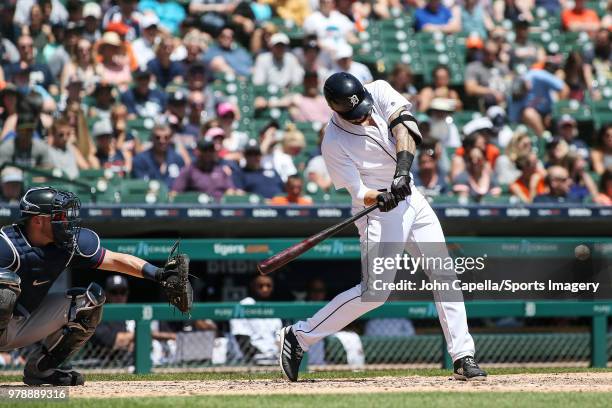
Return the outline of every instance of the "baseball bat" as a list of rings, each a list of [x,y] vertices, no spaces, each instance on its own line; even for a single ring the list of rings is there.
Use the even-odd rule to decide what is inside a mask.
[[[377,205],[375,204],[362,210],[351,217],[324,230],[292,246],[287,248],[259,263],[256,268],[261,275],[266,275],[271,273],[280,268],[307,251],[322,241],[334,235],[338,232],[374,210],[377,209]]]

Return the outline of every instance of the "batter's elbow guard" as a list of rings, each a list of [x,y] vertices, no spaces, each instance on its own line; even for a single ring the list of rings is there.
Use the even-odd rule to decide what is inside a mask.
[[[406,110],[402,110],[396,119],[391,121],[389,125],[389,130],[393,133],[394,128],[400,125],[404,126],[408,132],[415,142],[418,147],[422,142],[422,136],[416,118]]]

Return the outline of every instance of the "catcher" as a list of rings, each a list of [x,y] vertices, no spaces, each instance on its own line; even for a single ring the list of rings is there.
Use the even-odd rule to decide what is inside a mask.
[[[53,283],[66,268],[99,269],[122,273],[155,281],[161,285],[172,304],[184,313],[189,312],[192,302],[192,289],[188,279],[188,257],[178,253],[176,243],[165,265],[162,269],[131,255],[109,251],[100,245],[100,239],[94,231],[80,227],[79,209],[80,201],[75,194],[47,187],[29,189],[20,201],[20,218],[16,224],[0,228],[0,351],[7,351],[40,342],[28,357],[24,371],[23,381],[29,385],[47,384],[61,386],[84,385],[83,374],[61,365],[82,348],[93,334],[101,319],[105,295],[103,290],[98,284],[91,282],[87,288],[77,287],[68,289],[65,293],[47,294]]]

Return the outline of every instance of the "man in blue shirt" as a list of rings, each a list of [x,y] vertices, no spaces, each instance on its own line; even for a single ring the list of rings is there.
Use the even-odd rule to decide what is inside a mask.
[[[146,70],[140,69],[134,73],[135,85],[121,95],[121,101],[127,108],[129,114],[138,117],[145,117],[156,118],[164,112],[167,99],[165,93],[156,88],[150,89],[151,73]]]
[[[172,138],[173,136],[171,128],[166,124],[159,124],[154,127],[152,131],[152,147],[149,149],[135,156],[133,160],[132,177],[148,180],[154,179],[165,182],[170,188],[174,181],[178,176],[182,167],[184,166],[184,162],[180,155],[173,149]]]
[[[452,33],[460,31],[460,24],[456,24],[453,20],[452,12],[442,4],[440,0],[429,0],[426,6],[415,11],[415,31],[438,31],[448,33]]]
[[[215,72],[228,73],[233,73],[239,76],[250,76],[253,63],[251,55],[245,49],[234,43],[234,32],[231,28],[227,27],[220,32],[217,38],[217,43],[211,46],[205,54],[203,58],[206,65]]]
[[[270,198],[284,193],[284,185],[278,173],[273,169],[263,169],[261,165],[261,160],[262,154],[259,144],[254,140],[250,140],[245,148],[244,152],[246,163],[242,169],[234,172],[233,176],[235,187],[240,190],[250,193],[257,194],[265,198]]]
[[[174,50],[174,41],[172,37],[164,37],[157,45],[155,49],[156,57],[147,63],[147,70],[154,76],[159,87],[164,88],[169,84],[173,82],[182,82],[185,76],[185,68],[182,62],[170,60],[170,56]]]

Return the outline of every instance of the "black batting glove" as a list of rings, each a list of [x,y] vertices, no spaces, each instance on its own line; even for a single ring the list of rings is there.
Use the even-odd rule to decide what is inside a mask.
[[[392,182],[390,190],[394,194],[398,201],[404,200],[407,197],[411,195],[411,189],[410,184],[411,180],[410,175],[402,175],[394,178],[393,182]]]
[[[378,209],[382,212],[387,212],[392,210],[397,207],[398,201],[394,194],[390,192],[383,192],[376,196]]]

